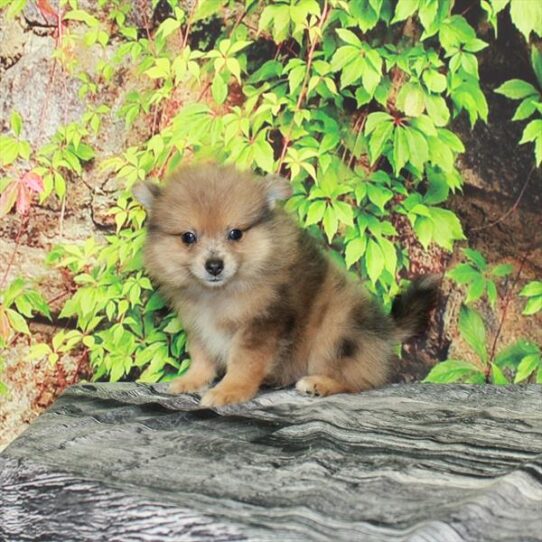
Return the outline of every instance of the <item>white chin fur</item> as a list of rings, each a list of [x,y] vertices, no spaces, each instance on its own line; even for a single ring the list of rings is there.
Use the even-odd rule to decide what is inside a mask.
[[[205,286],[212,288],[218,288],[223,286],[229,281],[226,279],[214,280],[204,279],[202,281]]]

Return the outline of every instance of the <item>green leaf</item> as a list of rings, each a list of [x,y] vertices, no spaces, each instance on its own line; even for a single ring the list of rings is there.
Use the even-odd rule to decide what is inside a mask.
[[[402,21],[413,15],[415,11],[419,8],[420,0],[399,0],[395,9],[394,16],[393,20],[390,22],[394,23]]]
[[[323,222],[324,230],[329,242],[331,242],[338,229],[338,222],[337,217],[335,211],[331,206],[327,206],[324,213]]]
[[[465,301],[468,304],[473,302],[479,299],[483,294],[486,288],[486,279],[480,275],[474,279],[470,285],[468,289],[467,294]]]
[[[523,314],[528,316],[536,313],[542,310],[542,296],[531,297],[527,302],[526,305],[522,313]]]
[[[418,216],[415,221],[414,226],[414,230],[418,238],[424,249],[427,249],[433,238],[435,230],[434,224],[432,220],[423,216]]]
[[[470,363],[459,360],[449,360],[439,363],[434,366],[426,377],[422,382],[439,383],[452,383],[466,378],[470,378],[474,375],[483,375],[477,367]]]
[[[422,172],[425,164],[428,160],[428,147],[426,139],[420,132],[409,127],[403,128],[406,132],[408,146],[409,162],[421,172]],[[427,199],[427,193],[425,197]]]
[[[263,64],[260,68],[250,75],[248,82],[252,84],[261,82],[266,81],[270,79],[277,78],[281,76],[283,71],[283,67],[282,63],[276,60],[269,60]]]
[[[384,259],[384,266],[387,271],[394,277],[397,269],[397,252],[394,244],[385,238],[381,238],[378,240]]]
[[[23,292],[25,287],[25,283],[24,279],[19,277],[12,281],[7,288],[3,291],[3,299],[2,303],[4,306],[9,308],[16,300],[20,298]]]
[[[480,272],[472,267],[471,265],[464,263],[458,265],[446,274],[447,276],[459,284],[466,284],[471,282],[482,276],[481,275]]]
[[[378,243],[374,239],[369,239],[367,246],[365,257],[365,263],[369,277],[373,284],[375,284],[380,276],[384,268],[384,257],[381,249]]]
[[[484,363],[486,363],[488,358],[486,343],[486,331],[484,323],[479,313],[474,309],[470,308],[465,305],[461,306],[459,320],[459,330],[462,336]]]
[[[307,214],[307,218],[305,222],[306,226],[319,223],[323,218],[326,207],[326,203],[322,200],[318,200],[311,203]]]
[[[400,171],[405,165],[409,158],[409,144],[405,128],[400,127],[396,127],[394,134],[393,156],[394,166],[394,172],[397,176]]]
[[[439,128],[438,131],[438,136],[440,140],[444,142],[448,146],[449,146],[451,150],[457,153],[462,153],[466,150],[462,142],[456,134],[447,129]]]
[[[346,246],[345,253],[345,261],[348,269],[355,263],[359,261],[363,255],[364,255],[367,243],[367,238],[364,236],[355,238],[349,242]]]
[[[227,98],[228,92],[228,86],[225,81],[223,75],[218,72],[214,77],[211,89],[213,98],[217,104],[223,104]]]
[[[536,45],[532,45],[531,52],[531,63],[536,76],[538,81],[539,86],[542,87],[542,53]]]
[[[408,116],[413,117],[417,117],[421,115],[425,108],[425,95],[419,84],[411,83],[406,83],[401,89],[397,97],[397,107],[403,111]]]
[[[0,165],[9,165],[17,159],[19,152],[19,145],[17,140],[9,137],[4,137],[0,136]]]
[[[537,103],[536,99],[532,97],[528,97],[522,101],[516,110],[514,115],[512,118],[513,121],[517,121],[524,120],[530,117],[536,110],[536,103]]]
[[[175,31],[181,27],[181,21],[171,18],[166,18],[160,25],[156,33],[156,34],[162,36],[160,37],[166,38]]]
[[[146,70],[145,73],[147,75],[152,79],[156,79],[165,78],[169,77],[171,70],[171,65],[169,59],[165,58],[156,58],[154,66]]]
[[[519,143],[520,144],[532,141],[538,138],[542,137],[542,119],[536,119],[527,124],[526,128],[524,129],[522,138]]]
[[[532,95],[536,95],[539,93],[534,86],[522,80],[516,79],[508,80],[495,90],[495,92],[503,95],[511,99],[522,99]]]
[[[519,295],[521,296],[525,296],[529,297],[542,295],[542,281],[535,280],[530,282],[524,286]]]
[[[514,270],[514,266],[511,264],[500,264],[496,266],[491,270],[491,274],[498,277],[503,277],[509,275]]]
[[[480,270],[484,271],[487,267],[487,262],[481,253],[475,250],[468,248],[464,248],[463,252],[467,258],[477,266]]]
[[[196,21],[210,17],[216,14],[221,8],[225,4],[225,0],[201,0],[196,4],[197,8],[193,16],[193,21]]]
[[[452,151],[449,146],[436,137],[428,137],[429,157],[432,164],[441,168],[443,171],[448,172],[452,171],[454,167],[454,156]]]
[[[491,364],[491,380],[493,384],[498,385],[506,385],[510,383],[502,371],[497,365],[493,364]]]
[[[422,1],[420,6],[418,16],[425,30],[428,31],[432,28],[437,21],[436,20],[438,14],[439,6],[439,0],[426,0]],[[441,4],[446,2],[440,2]]]
[[[510,15],[513,23],[517,27],[527,40],[529,40],[531,31],[534,31],[538,36],[542,36],[542,2],[527,0],[510,0]]]
[[[336,213],[338,220],[344,224],[349,225],[353,225],[354,216],[352,207],[346,203],[342,201],[333,201],[332,205]]]
[[[52,351],[49,345],[43,343],[39,343],[31,346],[29,350],[28,357],[30,361],[41,359],[49,355]]]
[[[272,172],[274,168],[274,152],[272,147],[266,139],[265,135],[262,131],[260,136],[258,136],[255,141],[253,146],[254,154],[254,159],[258,167],[264,171],[268,173]]]
[[[360,40],[354,33],[349,30],[342,28],[335,30],[341,39],[341,40],[352,46],[356,47],[361,48],[362,45]]]
[[[384,122],[379,124],[378,124],[371,136],[369,142],[369,148],[371,159],[371,164],[372,166],[382,154],[385,145],[392,135],[394,127],[392,122]]]
[[[420,116],[409,120],[409,124],[423,135],[426,137],[433,136],[437,136],[437,131],[434,124],[433,120],[429,117],[425,115]]]
[[[442,74],[435,70],[431,69],[423,72],[422,78],[425,83],[427,87],[431,92],[440,93],[445,92],[447,85],[447,81],[446,76]]]
[[[538,168],[542,162],[542,134],[541,134],[536,138],[535,143],[535,163]]]
[[[431,219],[434,225],[433,240],[442,247],[448,250],[452,250],[454,241],[456,240],[465,239],[458,217],[452,212],[446,209],[442,209],[437,207],[431,207]]]
[[[449,195],[450,188],[444,174],[437,172],[432,168],[428,168],[427,175],[429,186],[428,190],[424,196],[424,204],[437,204],[447,200]]]
[[[331,70],[335,72],[341,70],[347,65],[351,63],[360,56],[360,51],[358,48],[351,46],[345,46],[338,48],[331,60]]]
[[[365,135],[370,135],[379,125],[384,124],[392,124],[393,118],[390,114],[383,112],[375,112],[368,115],[365,125]]]
[[[367,62],[364,57],[357,56],[353,61],[348,64],[342,69],[340,87],[342,89],[357,82],[364,73],[369,70]]]
[[[496,303],[497,299],[497,291],[496,286],[494,282],[488,279],[487,284],[487,297],[490,304],[492,308],[495,308]]]
[[[182,324],[181,323],[177,317],[173,317],[163,329],[164,333],[173,334],[174,334],[178,333],[183,330]]]
[[[95,17],[91,15],[86,11],[81,9],[75,9],[77,10],[72,10],[64,14],[62,18],[65,20],[73,20],[83,22],[90,27],[94,27],[99,25],[99,20]]]
[[[10,124],[12,129],[16,136],[20,136],[22,128],[22,118],[20,114],[16,111],[13,111],[11,114]]]
[[[25,334],[30,335],[30,331],[26,322],[24,318],[19,314],[15,311],[11,309],[5,309],[5,312],[12,327],[17,333],[21,333]]]
[[[540,350],[537,345],[529,341],[523,339],[519,339],[499,352],[495,358],[495,363],[500,367],[505,367],[516,368],[524,357],[531,354],[535,354],[540,355]]]
[[[293,94],[301,85],[304,79],[306,71],[306,67],[303,63],[303,65],[297,66],[292,69],[289,74],[288,77],[290,92]]]
[[[384,213],[384,208],[387,202],[393,198],[393,192],[385,187],[376,184],[368,183],[366,186],[368,198],[375,205]]]
[[[514,379],[514,383],[518,383],[523,381],[529,378],[532,373],[540,366],[541,358],[539,354],[529,354],[522,359],[517,368],[517,371]]]
[[[442,127],[447,125],[450,119],[450,113],[448,107],[444,98],[440,96],[428,95],[425,98],[425,105],[429,116],[433,121],[436,126]]]

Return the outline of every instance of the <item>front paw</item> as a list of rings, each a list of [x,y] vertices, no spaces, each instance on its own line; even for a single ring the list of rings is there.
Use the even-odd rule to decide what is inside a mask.
[[[167,391],[172,394],[193,393],[199,391],[209,383],[200,380],[196,380],[192,378],[188,375],[177,378],[172,381]]]
[[[234,388],[219,385],[208,391],[201,399],[201,405],[209,408],[222,406],[230,404],[245,402],[253,398],[256,394],[257,390],[241,388]]]

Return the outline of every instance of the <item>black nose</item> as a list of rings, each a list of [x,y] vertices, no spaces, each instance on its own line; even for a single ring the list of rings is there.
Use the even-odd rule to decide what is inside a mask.
[[[210,274],[215,276],[219,275],[222,271],[224,267],[224,264],[222,260],[218,259],[208,259],[205,264],[205,268]]]

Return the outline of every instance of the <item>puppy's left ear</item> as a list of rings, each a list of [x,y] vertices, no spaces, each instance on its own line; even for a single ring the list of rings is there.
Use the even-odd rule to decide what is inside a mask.
[[[136,199],[147,209],[151,209],[154,202],[156,198],[160,195],[161,191],[160,187],[156,184],[148,180],[138,183],[132,188],[132,192]]]
[[[267,175],[264,180],[266,187],[267,200],[270,208],[273,209],[275,206],[277,201],[286,199],[292,195],[292,187],[288,180],[278,175]]]

